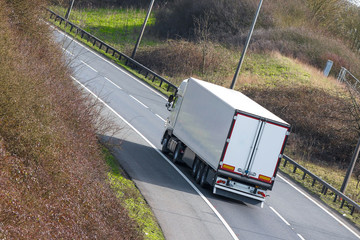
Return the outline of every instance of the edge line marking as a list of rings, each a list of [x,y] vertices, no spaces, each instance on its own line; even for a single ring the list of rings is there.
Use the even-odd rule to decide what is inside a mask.
[[[358,238],[360,239],[360,236],[354,231],[339,219],[334,215],[322,206],[316,201],[310,197],[304,192],[295,186],[279,174],[278,176],[285,182],[288,184],[300,193],[305,197],[312,202],[321,209],[329,215],[354,235]]]

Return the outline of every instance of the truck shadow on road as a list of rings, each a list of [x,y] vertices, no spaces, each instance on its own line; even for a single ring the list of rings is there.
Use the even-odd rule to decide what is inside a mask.
[[[138,139],[133,140],[122,140],[118,138],[100,135],[99,138],[102,143],[106,144],[118,161],[121,167],[126,173],[136,184],[142,191],[140,184],[145,183],[149,186],[168,188],[174,191],[180,191],[196,195],[198,194],[173,166],[167,161],[154,149],[144,142],[139,143]],[[209,186],[202,188],[195,182],[190,173],[190,169],[183,163],[178,163],[174,165],[201,191],[203,195],[211,201],[220,201],[232,204],[248,206],[242,202],[212,194],[212,188]],[[255,207],[251,205],[248,207]]]

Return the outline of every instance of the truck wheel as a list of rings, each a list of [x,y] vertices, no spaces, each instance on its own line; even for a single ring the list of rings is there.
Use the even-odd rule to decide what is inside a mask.
[[[200,163],[200,161],[196,156],[192,166],[192,170],[191,174],[193,178],[194,177],[195,178],[197,174]]]
[[[209,167],[207,164],[204,169],[202,175],[201,173],[200,183],[199,183],[201,187],[205,187],[207,183],[206,180],[208,174],[209,168]]]
[[[169,150],[167,146],[169,139],[169,135],[168,135],[164,136],[164,137],[162,141],[162,147],[161,151],[166,154],[167,152],[168,154]]]
[[[182,143],[179,141],[177,144],[176,148],[173,154],[172,162],[175,163],[181,161],[182,157],[182,153],[181,153],[183,149],[182,150],[183,146],[182,148]]]
[[[197,173],[195,179],[196,182],[199,183],[200,183],[201,177],[202,176],[206,165],[202,162],[200,162]]]

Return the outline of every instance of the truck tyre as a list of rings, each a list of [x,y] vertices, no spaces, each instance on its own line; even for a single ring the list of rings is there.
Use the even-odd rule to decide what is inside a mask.
[[[200,162],[197,173],[195,179],[196,182],[199,183],[200,183],[201,177],[202,176],[206,165],[202,162]]]
[[[169,135],[166,134],[163,139],[162,142],[162,147],[161,151],[166,154],[167,152],[168,154],[169,150],[167,146],[169,139]]]
[[[195,159],[196,160],[194,160],[191,173],[192,177],[193,177],[195,178],[197,174],[198,169],[201,162],[200,161],[196,156]]]
[[[208,174],[209,168],[209,167],[210,166],[206,165],[201,175],[200,182],[201,183],[199,183],[201,187],[205,187],[207,184],[206,179]]]
[[[182,153],[181,153],[183,149],[182,143],[179,141],[177,144],[177,145],[173,154],[172,162],[175,163],[181,161],[182,157]]]

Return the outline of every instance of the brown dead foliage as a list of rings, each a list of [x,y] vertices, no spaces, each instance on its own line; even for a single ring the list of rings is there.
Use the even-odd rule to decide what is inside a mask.
[[[73,84],[59,48],[53,43],[49,29],[40,19],[41,7],[47,2],[40,0],[0,0],[0,155],[0,239],[139,239],[141,235],[106,183],[106,167],[100,152],[95,133],[98,114],[95,105],[90,103]]]

